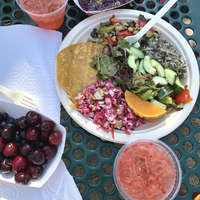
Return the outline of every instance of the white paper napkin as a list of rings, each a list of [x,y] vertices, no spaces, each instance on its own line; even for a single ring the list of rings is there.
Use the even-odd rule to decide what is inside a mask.
[[[54,66],[57,53],[62,40],[62,34],[57,31],[51,31],[28,25],[13,25],[9,26],[0,27],[0,84],[15,91],[24,91],[34,96],[39,99],[41,103],[38,106],[39,111],[43,114],[59,122],[60,120],[60,101],[57,94],[54,81]],[[67,170],[63,162],[61,161],[57,169],[48,181],[40,188],[35,188],[23,187],[19,185],[0,181],[0,198],[8,200],[21,200],[25,199],[38,200],[61,200],[78,200],[82,198],[72,177]],[[7,97],[0,93],[0,100],[10,101]]]
[[[60,102],[56,90],[54,82],[54,69],[55,59],[60,45],[62,40],[62,34],[57,31],[50,31],[46,30],[36,27],[28,25],[12,25],[14,26],[0,27],[0,84],[6,87],[15,91],[24,91],[38,98],[41,102],[38,109],[43,114],[57,121],[61,120],[60,119]],[[8,98],[1,94],[0,94],[1,99]]]

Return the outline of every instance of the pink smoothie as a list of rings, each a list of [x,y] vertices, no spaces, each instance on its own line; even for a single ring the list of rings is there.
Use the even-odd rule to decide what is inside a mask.
[[[141,142],[126,146],[122,151],[118,158],[116,165],[116,178],[118,185],[122,192],[131,200],[160,200],[167,196],[171,190],[174,184],[175,177],[175,173],[174,164],[172,159],[164,149],[155,143],[146,142]]]
[[[65,13],[66,5],[67,0],[17,0],[19,4],[25,10],[36,24],[40,27],[41,27],[45,29],[55,30],[59,28],[62,25],[64,18]]]

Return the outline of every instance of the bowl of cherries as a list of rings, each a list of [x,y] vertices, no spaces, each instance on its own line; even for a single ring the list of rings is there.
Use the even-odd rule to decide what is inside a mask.
[[[53,173],[57,167],[61,159],[65,143],[66,135],[66,130],[63,126],[51,119],[45,116],[38,112],[10,103],[1,101],[0,104],[0,179],[13,183],[16,183],[28,186],[37,187],[41,187],[50,177]]]

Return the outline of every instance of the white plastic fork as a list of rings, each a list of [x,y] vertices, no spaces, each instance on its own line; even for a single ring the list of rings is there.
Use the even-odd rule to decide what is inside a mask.
[[[0,92],[4,94],[14,102],[12,103],[16,103],[15,104],[29,108],[33,110],[36,110],[38,106],[39,102],[39,100],[31,95],[28,94],[28,93],[20,91],[13,91],[1,85],[0,86]]]
[[[148,22],[137,34],[132,36],[128,36],[125,38],[130,44],[134,44],[135,42],[139,41],[140,38],[155,24],[169,9],[175,4],[177,0],[169,0],[159,11],[159,12],[155,13],[157,14],[153,16]]]

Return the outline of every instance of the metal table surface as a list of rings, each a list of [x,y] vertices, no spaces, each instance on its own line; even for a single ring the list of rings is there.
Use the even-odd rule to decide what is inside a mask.
[[[78,188],[83,198],[87,200],[112,200],[123,199],[120,195],[115,186],[112,173],[114,159],[118,151],[122,145],[102,140],[90,134],[75,123],[61,105],[61,124],[67,129],[67,136],[66,143],[62,159],[65,163],[69,171],[73,176]],[[181,188],[175,200],[187,200],[194,199],[200,192],[199,184],[200,180],[200,118],[199,109],[200,105],[199,96],[191,113],[188,117],[175,131],[161,139],[174,150],[180,161],[183,175]],[[200,11],[200,0],[178,0],[176,4],[162,18],[175,27],[185,38],[188,41],[194,52],[199,66],[200,66],[200,59],[199,61],[200,50],[199,46],[200,42]],[[0,0],[0,25],[3,26],[18,24],[24,24],[35,25],[28,15],[21,10],[17,5],[14,0]],[[88,16],[84,13],[74,4],[73,0],[69,0],[67,6],[63,25],[59,29],[63,34],[63,38],[77,24]],[[121,8],[133,9],[145,11],[154,14],[168,1],[166,0],[133,0],[133,2]]]

